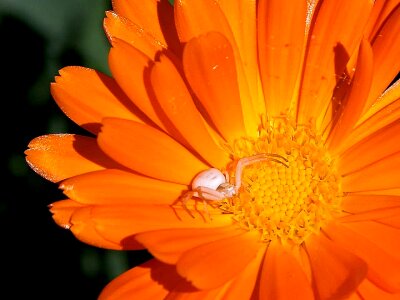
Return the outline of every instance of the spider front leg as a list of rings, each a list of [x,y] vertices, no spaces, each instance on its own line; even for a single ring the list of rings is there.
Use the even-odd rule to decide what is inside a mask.
[[[244,168],[249,165],[264,161],[271,161],[282,164],[283,165],[288,168],[289,167],[286,163],[288,160],[282,156],[278,154],[274,154],[262,153],[263,154],[259,154],[252,156],[246,157],[239,159],[236,166],[235,175],[235,189],[237,193],[241,186],[242,174]],[[284,162],[280,160],[277,158],[279,158],[285,161],[285,162]]]

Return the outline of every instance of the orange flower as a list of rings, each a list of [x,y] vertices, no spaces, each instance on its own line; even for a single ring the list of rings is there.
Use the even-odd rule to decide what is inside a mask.
[[[37,137],[28,145],[27,160],[34,170],[47,179],[59,184],[68,199],[56,202],[50,208],[56,223],[70,230],[81,241],[95,246],[120,250],[149,249],[154,259],[121,275],[109,284],[100,295],[100,299],[165,299],[400,299],[400,289],[400,83],[391,84],[400,71],[400,1],[342,0],[297,1],[285,0],[179,0],[172,7],[167,0],[129,1],[115,0],[103,23],[111,45],[109,64],[112,77],[87,68],[69,67],[62,69],[51,87],[52,95],[65,114],[93,135],[54,134]],[[199,173],[212,168],[220,182],[201,176],[200,189],[193,180]],[[224,181],[233,189],[232,195],[225,194]],[[244,162],[246,166],[236,172],[236,166]],[[246,158],[259,158],[246,164]]]

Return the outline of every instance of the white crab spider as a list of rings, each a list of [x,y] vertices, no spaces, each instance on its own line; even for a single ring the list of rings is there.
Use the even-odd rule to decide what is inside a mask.
[[[203,200],[205,210],[207,211],[206,201],[220,201],[229,198],[231,198],[237,194],[241,186],[241,178],[243,170],[246,166],[263,161],[273,161],[282,164],[287,167],[287,159],[280,155],[274,154],[263,153],[239,159],[236,166],[234,183],[230,182],[229,174],[226,171],[224,175],[219,169],[211,168],[198,173],[194,178],[191,185],[191,189],[185,193],[181,199],[184,206],[186,207],[186,203],[193,197],[199,198]],[[284,162],[278,159],[284,160]]]

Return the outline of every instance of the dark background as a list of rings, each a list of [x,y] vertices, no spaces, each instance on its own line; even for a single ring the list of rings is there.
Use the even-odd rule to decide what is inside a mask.
[[[0,92],[1,106],[0,146],[1,152],[0,244],[0,270],[1,274],[0,287],[0,299],[96,299],[102,288],[114,277],[143,260],[143,252],[130,252],[110,251],[89,246],[77,240],[69,231],[58,227],[52,219],[47,207],[50,203],[64,198],[56,184],[48,182],[32,171],[26,164],[24,152],[30,140],[38,136],[50,133],[82,133],[84,132],[65,116],[52,99],[49,90],[50,85],[60,68],[71,65],[80,65],[96,69],[109,74],[107,66],[108,42],[103,32],[102,23],[106,10],[111,9],[111,0],[0,0],[0,32],[1,88]]]

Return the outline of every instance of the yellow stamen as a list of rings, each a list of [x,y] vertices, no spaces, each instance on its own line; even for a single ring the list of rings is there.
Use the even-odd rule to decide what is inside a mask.
[[[288,167],[274,162],[260,162],[249,166],[242,172],[242,187],[237,196],[221,203],[221,209],[233,214],[233,218],[241,227],[251,230],[256,230],[260,232],[262,240],[267,242],[275,239],[300,244],[311,234],[319,231],[322,226],[340,211],[340,204],[342,196],[340,175],[338,176],[333,158],[328,153],[321,138],[317,135],[310,125],[298,126],[286,119],[276,119],[263,125],[258,138],[245,138],[237,140],[232,147],[233,156],[238,159],[260,153],[273,153],[281,155],[286,158]]]

